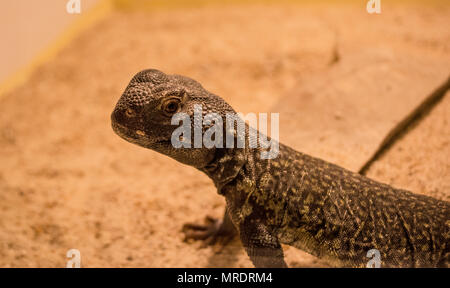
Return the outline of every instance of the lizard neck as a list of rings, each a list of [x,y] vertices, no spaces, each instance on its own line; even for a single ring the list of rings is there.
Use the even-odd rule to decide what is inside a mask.
[[[227,148],[217,149],[213,160],[209,164],[204,167],[200,168],[200,170],[210,177],[213,181],[217,189],[219,194],[224,195],[223,188],[229,183],[236,179],[245,166],[249,166],[250,163],[254,163],[254,156],[261,150],[258,148],[250,148],[250,127],[245,123],[245,143],[244,148]],[[237,139],[235,135],[235,141]]]
[[[222,190],[225,186],[236,178],[241,170],[245,164],[247,160],[247,149],[232,148],[228,149],[217,149],[215,158],[209,164],[199,169],[212,179],[217,189],[219,194],[223,195],[224,194]]]

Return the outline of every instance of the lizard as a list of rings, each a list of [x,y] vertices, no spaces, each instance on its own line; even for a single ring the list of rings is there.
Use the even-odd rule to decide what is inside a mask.
[[[116,105],[111,115],[111,124],[115,133],[127,141],[163,154],[203,172],[214,182],[218,193],[226,199],[226,209],[223,221],[210,218],[206,225],[186,224],[183,229],[187,238],[209,240],[238,234],[244,248],[255,267],[287,267],[281,244],[290,245],[322,259],[335,267],[366,267],[370,250],[378,252],[382,267],[448,267],[450,263],[450,202],[392,187],[315,157],[300,152],[280,143],[277,158],[263,159],[260,154],[262,147],[250,148],[248,144],[241,148],[229,148],[203,147],[197,148],[173,147],[170,137],[176,128],[170,121],[175,114],[182,112],[192,117],[195,104],[203,107],[203,114],[216,113],[222,116],[236,111],[220,97],[208,91],[199,83],[191,78],[179,75],[169,75],[155,69],[147,69],[136,74],[129,83]],[[246,123],[245,138],[248,143],[248,124]]]

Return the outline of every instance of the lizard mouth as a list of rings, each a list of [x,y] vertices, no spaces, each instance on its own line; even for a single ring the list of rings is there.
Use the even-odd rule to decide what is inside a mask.
[[[112,128],[115,133],[126,141],[140,145],[144,142],[149,142],[149,140],[143,132],[139,130],[135,130],[131,129],[126,126],[119,123],[116,118],[114,114],[115,113],[112,113],[111,118],[111,124]]]
[[[130,133],[130,130],[125,126],[114,121],[112,121],[112,127],[114,132],[122,138],[130,142],[134,142],[139,139],[139,135],[132,135],[136,133]]]
[[[126,126],[118,123],[115,119],[113,114],[111,117],[111,123],[113,131],[119,136],[125,140],[131,143],[147,148],[152,148],[156,146],[160,146],[171,145],[171,141],[166,139],[157,138],[149,137],[141,130],[137,130],[131,129]]]

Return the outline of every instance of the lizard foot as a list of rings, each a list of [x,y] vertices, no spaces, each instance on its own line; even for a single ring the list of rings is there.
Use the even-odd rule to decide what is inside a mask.
[[[223,249],[234,237],[237,233],[236,229],[232,226],[227,225],[221,220],[209,216],[205,216],[205,225],[190,223],[183,225],[182,231],[185,235],[184,241],[187,241],[191,239],[196,240],[202,240],[204,241],[201,247],[204,248],[208,246],[214,246],[214,251],[219,254]]]

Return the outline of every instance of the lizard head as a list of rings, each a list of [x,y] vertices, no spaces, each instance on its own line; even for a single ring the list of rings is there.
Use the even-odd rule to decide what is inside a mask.
[[[138,72],[131,80],[118,102],[111,116],[112,127],[116,134],[130,142],[146,148],[152,149],[173,158],[178,161],[201,169],[214,159],[216,148],[207,148],[203,146],[199,148],[175,148],[171,141],[172,134],[178,126],[170,124],[172,117],[177,113],[186,113],[191,119],[191,131],[194,131],[195,122],[193,118],[195,105],[201,105],[203,115],[214,112],[223,116],[228,112],[235,112],[228,104],[219,97],[207,91],[195,80],[179,75],[167,75],[158,70],[151,69]],[[194,143],[192,135],[190,143]],[[206,128],[202,127],[202,132]]]

